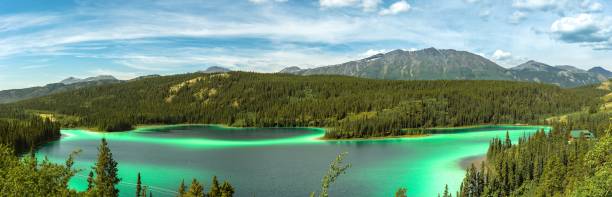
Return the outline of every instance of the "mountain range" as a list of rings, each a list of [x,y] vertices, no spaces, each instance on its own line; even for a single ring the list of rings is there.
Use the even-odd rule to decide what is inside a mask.
[[[420,50],[412,51],[396,50],[378,54],[362,59],[339,64],[307,69],[303,69],[294,66],[283,69],[279,72],[300,75],[340,75],[378,79],[401,80],[498,80],[523,81],[552,84],[564,87],[573,87],[599,83],[612,78],[612,72],[600,67],[594,67],[588,70],[584,70],[568,65],[551,66],[537,61],[531,60],[517,66],[507,69],[481,56],[469,52],[450,49],[442,49],[429,48]],[[110,75],[102,75],[83,79],[72,77],[67,78],[57,83],[48,84],[44,86],[0,91],[0,103],[8,103],[82,88],[123,82]],[[220,73],[231,72],[230,69],[216,66],[212,66],[198,73]],[[132,79],[131,81],[157,77],[161,75],[149,75]]]
[[[588,72],[592,73],[596,73],[608,78],[612,78],[612,72],[605,69],[601,67],[594,67],[588,70]]]
[[[301,75],[343,75],[368,78],[402,80],[457,80],[461,79],[478,80],[512,80],[554,84],[564,87],[573,87],[597,83],[604,81],[611,77],[610,72],[600,67],[596,67],[587,71],[571,66],[552,66],[531,60],[515,67],[507,69],[481,56],[469,52],[446,49],[429,48],[413,51],[395,50],[384,54],[380,53],[363,59],[340,64],[307,69],[301,69],[297,67],[287,67],[279,72]]]
[[[0,91],[0,103],[8,103],[33,98],[49,95],[66,91],[74,90],[86,87],[96,86],[108,84],[119,83],[123,81],[119,80],[112,76],[104,75],[82,79],[70,77],[61,81],[57,83],[48,84],[44,86],[38,87],[33,87],[21,89],[17,89],[7,90]]]
[[[59,82],[59,83],[67,85],[78,83],[88,82],[101,81],[117,81],[119,80],[114,77],[109,75],[98,75],[100,76],[90,77],[83,79],[72,77],[67,78]]]
[[[227,68],[216,66],[212,66],[208,67],[206,70],[200,71],[197,72],[201,73],[222,73],[231,72],[231,70]]]

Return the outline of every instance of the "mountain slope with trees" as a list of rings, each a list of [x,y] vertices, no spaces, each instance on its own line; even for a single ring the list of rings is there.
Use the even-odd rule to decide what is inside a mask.
[[[378,80],[336,76],[299,76],[284,74],[265,74],[238,72],[212,74],[196,73],[143,79],[119,84],[91,87],[1,106],[11,108],[52,114],[65,127],[85,127],[108,131],[127,130],[138,124],[212,123],[244,127],[303,127],[308,126],[329,128],[328,137],[337,138],[401,135],[404,128],[413,128],[483,124],[524,123],[541,123],[546,116],[577,111],[589,106],[601,104],[597,98],[608,92],[594,88],[563,89],[556,86],[521,82],[497,81],[408,81]]]
[[[40,87],[33,87],[29,88],[19,89],[6,90],[0,91],[0,103],[7,103],[14,102],[22,100],[44,96],[67,91],[74,90],[86,87],[96,86],[108,84],[119,83],[122,81],[106,76],[97,77],[84,79],[69,78],[59,83],[48,84],[44,86]]]

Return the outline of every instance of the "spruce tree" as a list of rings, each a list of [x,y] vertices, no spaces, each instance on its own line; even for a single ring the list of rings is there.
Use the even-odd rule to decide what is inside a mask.
[[[137,176],[136,194],[136,197],[140,197],[141,195],[142,186],[141,185],[141,176],[140,171]]]
[[[184,180],[182,180],[178,190],[178,194],[177,197],[181,197],[185,196],[186,193],[185,189],[186,190],[184,182]]]
[[[191,197],[203,197],[205,196],[204,187],[196,180],[198,179],[193,179],[190,187],[186,196]]]
[[[117,167],[118,163],[113,159],[111,151],[105,138],[102,138],[101,143],[98,149],[98,160],[93,168],[96,174],[94,181],[94,193],[100,196],[110,197],[114,197],[118,196],[119,190],[115,186],[120,182],[120,178],[118,176],[118,169]]]
[[[448,185],[446,183],[445,187],[442,197],[451,197],[453,196],[449,193],[448,189]]]
[[[218,180],[216,176],[213,176],[212,180],[212,184],[209,192],[208,197],[219,197],[221,196],[220,187],[219,189],[219,184]]]
[[[224,182],[221,187],[221,197],[232,197],[235,191],[234,190],[234,189],[229,182],[225,181]]]
[[[91,191],[93,188],[94,175],[93,171],[90,171],[87,179],[88,184],[87,191]]]
[[[396,191],[395,196],[396,197],[407,197],[407,189],[405,188],[400,188]]]

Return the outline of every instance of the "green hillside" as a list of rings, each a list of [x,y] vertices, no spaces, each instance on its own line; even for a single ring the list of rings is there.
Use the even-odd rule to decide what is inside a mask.
[[[563,89],[555,86],[521,82],[497,81],[407,81],[377,80],[337,76],[298,76],[286,74],[265,74],[238,72],[217,74],[199,73],[150,78],[118,84],[91,87],[6,105],[0,107],[22,109],[38,113],[49,113],[65,127],[85,127],[111,131],[131,129],[133,125],[142,124],[206,123],[223,124],[242,127],[284,127],[307,126],[332,128],[328,134],[329,138],[340,138],[401,135],[400,129],[425,127],[507,123],[539,123],[547,116],[578,111],[599,102],[598,98],[607,92],[593,88]]]

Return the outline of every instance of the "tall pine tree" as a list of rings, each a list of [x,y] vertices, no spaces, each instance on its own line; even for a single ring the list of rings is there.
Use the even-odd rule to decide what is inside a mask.
[[[136,193],[136,197],[140,197],[142,194],[141,195],[142,188],[141,183],[142,185],[141,180],[141,175],[139,171],[137,178]]]
[[[117,167],[118,163],[113,159],[111,151],[105,138],[103,138],[100,145],[98,149],[98,159],[93,169],[95,172],[96,176],[94,180],[94,186],[93,193],[99,196],[112,197],[118,196],[119,190],[115,186],[120,182],[120,178],[118,176],[118,169]]]

